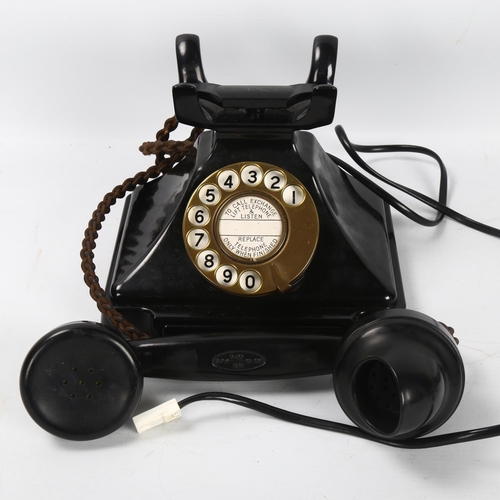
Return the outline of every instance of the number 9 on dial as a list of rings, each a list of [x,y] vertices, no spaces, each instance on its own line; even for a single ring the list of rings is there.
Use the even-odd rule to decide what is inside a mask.
[[[227,265],[219,267],[216,273],[216,279],[219,284],[223,286],[231,286],[235,284],[237,280],[238,276],[236,269],[233,266]]]

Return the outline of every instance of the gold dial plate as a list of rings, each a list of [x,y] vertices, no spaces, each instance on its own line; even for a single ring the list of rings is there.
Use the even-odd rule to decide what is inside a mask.
[[[303,273],[311,261],[317,244],[319,233],[318,215],[312,198],[303,184],[294,176],[277,166],[261,162],[239,162],[225,167],[207,177],[194,192],[186,208],[183,224],[183,236],[187,252],[198,271],[215,286],[230,293],[241,295],[262,295],[278,290],[285,292],[291,287],[291,283]]]

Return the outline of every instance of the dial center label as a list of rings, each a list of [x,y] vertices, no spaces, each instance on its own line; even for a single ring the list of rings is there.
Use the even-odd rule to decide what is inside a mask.
[[[271,255],[280,245],[284,238],[284,224],[281,213],[274,204],[264,197],[251,195],[233,198],[222,209],[219,215],[218,226],[219,237],[222,244],[230,253],[240,258],[252,260],[259,260]]]

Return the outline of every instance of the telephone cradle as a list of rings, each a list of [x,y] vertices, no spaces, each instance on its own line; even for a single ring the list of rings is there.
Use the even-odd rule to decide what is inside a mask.
[[[389,205],[338,165],[307,130],[333,122],[337,91],[333,84],[337,53],[337,38],[327,35],[315,37],[310,73],[306,83],[287,86],[229,86],[207,83],[203,70],[198,36],[182,35],[175,40],[180,83],[173,87],[175,112],[178,122],[205,129],[189,152],[161,176],[135,189],[126,199],[104,297],[114,311],[142,333],[131,336],[117,328],[109,314],[103,314],[102,323],[78,322],[60,326],[40,339],[30,351],[21,370],[21,394],[28,413],[44,430],[65,439],[82,440],[100,438],[119,428],[135,411],[141,397],[143,377],[224,381],[272,379],[333,374],[333,384],[339,403],[349,418],[366,433],[389,440],[406,440],[426,434],[443,424],[458,407],[464,388],[464,368],[451,328],[406,307]]]

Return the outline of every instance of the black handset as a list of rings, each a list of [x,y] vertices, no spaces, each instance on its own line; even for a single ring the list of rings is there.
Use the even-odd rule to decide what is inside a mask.
[[[197,35],[181,35],[176,40],[179,82],[173,89],[176,118],[181,122],[198,128],[190,140],[167,148],[168,159],[159,148],[155,168],[126,181],[100,204],[87,229],[82,254],[86,282],[103,313],[102,324],[80,322],[59,327],[42,338],[29,353],[21,372],[21,393],[28,412],[46,430],[64,438],[81,440],[101,437],[118,428],[134,412],[142,391],[142,376],[204,380],[254,380],[332,374],[338,402],[364,435],[385,443],[405,443],[442,425],[455,411],[464,390],[464,367],[451,329],[421,313],[406,309],[390,208],[391,199],[350,171],[348,165],[324,152],[312,134],[304,130],[332,123],[337,93],[333,83],[337,53],[337,38],[324,35],[314,39],[312,63],[307,83],[287,86],[222,86],[206,82]],[[112,204],[127,191],[134,191],[126,200],[106,289],[101,290],[92,261],[97,231]],[[230,400],[252,408],[248,399],[210,393],[205,398]],[[300,423],[328,428],[324,423],[299,418]],[[167,145],[168,131],[176,125],[173,119],[161,135]],[[341,134],[355,158],[357,149]],[[293,413],[283,412],[279,416],[294,421]],[[279,413],[256,403],[261,412]]]

